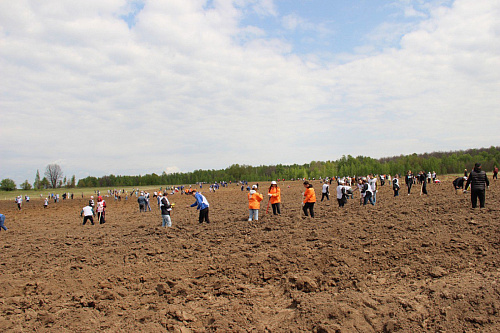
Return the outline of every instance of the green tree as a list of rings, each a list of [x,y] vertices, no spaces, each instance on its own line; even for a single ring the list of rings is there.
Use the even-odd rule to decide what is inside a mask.
[[[21,189],[25,190],[29,190],[32,189],[32,185],[27,181],[29,180],[25,180],[25,182],[24,182],[20,185]]]
[[[33,184],[33,188],[38,189],[42,188],[41,187],[41,182],[40,177],[39,170],[37,170],[34,183]]]
[[[16,189],[16,185],[14,181],[14,180],[7,178],[5,179],[3,179],[0,183],[0,189],[4,191],[12,191]]]

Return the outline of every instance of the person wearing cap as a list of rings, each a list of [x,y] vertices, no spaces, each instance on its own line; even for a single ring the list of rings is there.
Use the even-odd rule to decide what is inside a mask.
[[[196,206],[199,211],[199,222],[200,224],[204,222],[205,221],[206,223],[210,223],[209,218],[209,204],[206,198],[200,193],[198,193],[196,189],[192,189],[191,193],[189,194],[194,195],[194,196],[196,200],[192,205],[188,205],[187,207],[194,207]]]
[[[329,186],[327,182],[325,180],[325,182],[322,186],[322,193],[321,202],[323,201],[326,196],[327,200],[329,200]]]
[[[260,203],[263,199],[263,198],[262,194],[258,193],[257,190],[258,189],[257,185],[252,185],[252,190],[248,193],[249,209],[249,217],[248,221],[252,221],[253,220],[258,221],[258,214],[260,207]]]
[[[338,185],[336,189],[337,198],[339,206],[340,207],[344,207],[344,205],[347,201],[347,196],[346,192],[345,181],[341,179],[340,181],[339,179]]]
[[[305,214],[305,216],[308,216],[308,210],[312,218],[313,216],[314,218],[314,203],[316,202],[316,198],[315,191],[312,185],[308,181],[304,181],[305,192],[303,194],[304,199],[303,202],[303,210]]]
[[[272,181],[270,186],[268,192],[269,199],[272,206],[273,211],[273,215],[281,215],[280,207],[281,199],[281,192],[279,187],[278,186],[276,181]]]
[[[146,203],[147,205],[146,199],[143,192],[141,192],[140,195],[137,200],[139,205],[140,212],[146,212]]]
[[[486,188],[489,188],[489,181],[485,171],[481,170],[481,163],[476,163],[473,170],[470,172],[465,188],[467,189],[470,183],[471,187],[471,198],[472,208],[477,208],[477,198],[480,202],[480,208],[485,208],[485,194]]]
[[[4,223],[5,223],[5,215],[4,215],[0,213],[0,230],[2,229],[6,231],[8,230]]]

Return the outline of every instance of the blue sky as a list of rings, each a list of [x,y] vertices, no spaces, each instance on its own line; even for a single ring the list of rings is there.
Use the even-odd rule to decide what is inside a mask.
[[[305,163],[315,160],[334,160],[348,154],[377,157],[498,145],[500,72],[491,69],[500,68],[500,1],[448,0],[349,1],[281,0],[180,0],[158,1],[96,0],[81,2],[20,0],[0,2],[0,156],[0,179],[12,177],[19,185],[26,179],[32,183],[37,169],[42,173],[49,163],[59,163],[66,175],[79,178],[112,174],[140,174],[225,168],[235,163],[251,165]],[[479,114],[488,121],[464,123],[472,114]]]

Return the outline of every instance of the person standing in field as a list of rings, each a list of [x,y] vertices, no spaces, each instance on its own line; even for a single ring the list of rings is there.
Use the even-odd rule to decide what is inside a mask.
[[[375,176],[374,178],[372,174],[369,174],[367,181],[370,187],[370,189],[372,193],[372,201],[375,205],[376,202],[377,186],[377,179]]]
[[[399,191],[400,187],[399,182],[399,176],[396,174],[393,179],[393,185],[394,197],[399,196]]]
[[[476,163],[473,170],[470,172],[465,188],[467,189],[470,183],[471,187],[471,198],[472,208],[477,208],[477,198],[480,202],[480,208],[485,208],[485,194],[486,188],[489,188],[489,181],[485,171],[481,170],[481,163]]]
[[[322,193],[321,202],[323,201],[326,196],[327,200],[329,200],[329,185],[325,182],[322,186]]]
[[[5,215],[4,215],[0,213],[0,232],[2,228],[3,230],[7,231],[9,229],[5,226],[4,222],[5,224],[5,219],[6,219]]]
[[[97,200],[97,215],[99,223],[99,224],[103,224],[106,222],[105,219],[105,213],[106,203],[103,199],[102,196],[99,196]]]
[[[91,206],[92,207],[94,216],[95,216],[95,207],[94,196],[91,196],[89,202],[89,206]]]
[[[304,181],[303,186],[304,184],[305,191],[303,194],[304,199],[303,200],[303,209],[305,216],[308,216],[308,210],[309,212],[311,217],[314,217],[314,205],[316,201],[316,198],[315,191],[312,185],[308,181]]]
[[[409,196],[411,192],[411,188],[412,186],[414,181],[414,177],[411,171],[412,170],[409,170],[406,175],[405,178],[405,182],[408,189],[408,194]]]
[[[424,171],[420,171],[419,176],[418,176],[420,180],[421,186],[421,194],[425,194],[427,195],[426,180],[426,175]]]
[[[268,192],[269,199],[272,206],[273,211],[273,215],[281,215],[280,207],[281,201],[281,191],[279,187],[278,186],[276,181],[272,181],[270,186]]]
[[[158,193],[158,197],[160,197],[160,207],[162,218],[162,227],[172,227],[171,215],[172,207],[167,197],[168,193],[165,191],[162,197],[161,192]]]
[[[88,220],[90,221],[93,226],[94,224],[93,218],[94,214],[94,211],[92,206],[88,205],[84,207],[83,208],[80,214],[82,217],[83,215],[83,225],[85,225]]]
[[[347,201],[346,186],[344,186],[345,182],[344,180],[339,180],[338,185],[336,188],[336,194],[339,207],[344,207],[344,206]]]
[[[260,203],[263,199],[263,198],[262,194],[258,193],[257,190],[258,189],[257,185],[252,185],[252,190],[248,193],[249,209],[249,217],[248,221],[252,221],[253,220],[258,221],[258,215],[260,207]]]
[[[16,197],[15,202],[17,204],[18,210],[21,210],[22,208],[22,196],[20,195]]]
[[[498,179],[498,168],[496,165],[493,170],[493,179],[496,180]]]
[[[48,206],[49,201],[48,198],[45,198],[44,201],[44,208],[47,208]]]
[[[194,196],[196,200],[192,205],[187,205],[187,207],[197,207],[197,210],[199,210],[199,222],[200,224],[204,222],[205,221],[206,223],[210,223],[209,216],[209,204],[206,198],[200,193],[198,193],[196,189],[192,189],[191,193],[189,194],[194,195]]]
[[[143,192],[141,192],[140,195],[137,200],[139,205],[139,208],[140,212],[145,212],[146,210],[146,199]]]
[[[150,211],[151,211],[150,200],[150,196],[149,192],[145,192],[144,196],[146,200],[146,208]]]
[[[366,205],[369,201],[371,205],[375,205],[375,203],[373,200],[373,193],[371,187],[366,178],[362,178],[364,179],[360,179],[359,181],[362,186],[361,192],[363,197],[363,205]]]

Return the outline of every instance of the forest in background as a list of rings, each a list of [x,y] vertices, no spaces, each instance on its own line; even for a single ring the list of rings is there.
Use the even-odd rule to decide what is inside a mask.
[[[108,175],[101,177],[94,177],[90,176],[79,180],[76,187],[109,187],[132,186],[192,184],[200,182],[211,183],[226,181],[267,181],[279,179],[325,178],[323,177],[366,175],[370,173],[377,174],[405,174],[407,170],[411,170],[415,173],[419,171],[435,171],[438,175],[445,174],[461,173],[466,169],[471,170],[476,162],[482,163],[484,171],[490,171],[500,163],[500,147],[491,146],[490,148],[471,149],[459,151],[404,155],[377,159],[361,156],[354,157],[350,155],[344,156],[334,161],[314,161],[305,164],[281,165],[283,164],[254,166],[234,164],[225,169],[213,170],[196,170],[192,172],[168,174],[164,172],[159,175],[155,173],[143,175],[132,176]]]

